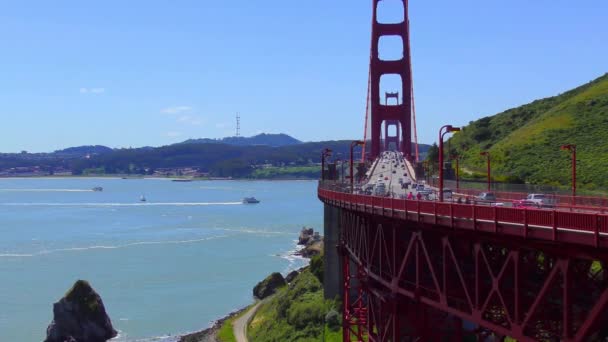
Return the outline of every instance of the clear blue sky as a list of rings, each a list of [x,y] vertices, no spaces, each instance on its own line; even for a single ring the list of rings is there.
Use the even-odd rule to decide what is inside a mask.
[[[305,141],[361,138],[366,98],[370,36],[371,0],[309,0],[303,1],[199,0],[189,1],[15,1],[0,6],[0,152],[45,151],[85,144],[102,144],[114,147],[158,146],[197,137],[222,137],[234,134],[234,117],[237,110],[242,115],[242,135],[283,132]],[[435,142],[438,128],[442,123],[462,124],[541,97],[551,96],[595,78],[608,71],[608,0],[567,1],[563,0],[459,1],[411,0],[411,29],[419,137],[420,142]],[[390,13],[390,0],[384,0]]]

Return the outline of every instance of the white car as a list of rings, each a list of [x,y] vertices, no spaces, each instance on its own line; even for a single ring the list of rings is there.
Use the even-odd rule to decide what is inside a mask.
[[[378,183],[375,188],[374,190],[374,194],[377,196],[382,196],[386,195],[386,187],[384,183]]]
[[[534,194],[529,194],[525,200],[533,203],[539,207],[553,207],[555,204],[555,199],[551,198],[547,195],[543,194],[533,193]]]

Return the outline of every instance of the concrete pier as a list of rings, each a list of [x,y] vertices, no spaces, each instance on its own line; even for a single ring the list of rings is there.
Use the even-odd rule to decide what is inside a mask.
[[[324,205],[324,295],[326,299],[333,299],[337,297],[341,297],[343,283],[342,268],[342,264],[337,247],[340,241],[341,227],[340,208]]]

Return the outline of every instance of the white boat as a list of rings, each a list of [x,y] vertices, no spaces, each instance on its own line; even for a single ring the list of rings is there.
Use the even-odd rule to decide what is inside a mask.
[[[243,204],[256,204],[261,202],[254,197],[244,197],[242,201]]]
[[[144,195],[141,195],[140,200],[142,202],[146,202],[147,201]]]

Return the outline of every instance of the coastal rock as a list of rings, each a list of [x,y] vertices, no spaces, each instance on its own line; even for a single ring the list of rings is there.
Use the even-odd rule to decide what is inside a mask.
[[[298,252],[302,257],[307,258],[311,258],[316,255],[320,255],[323,249],[323,240],[319,241],[315,241],[311,243],[310,243],[304,248]]]
[[[314,233],[314,229],[312,228],[303,227],[300,233],[298,241],[298,245],[306,245],[313,240]]]
[[[291,283],[299,273],[297,270],[295,270],[291,272],[285,277],[285,281],[288,283]]]
[[[277,289],[283,286],[287,285],[287,284],[283,276],[279,272],[274,272],[262,281],[257,284],[253,290],[253,295],[259,299],[263,299],[275,293]]]
[[[54,317],[47,329],[47,336],[44,342],[104,342],[116,336],[117,332],[113,327],[111,321],[106,312],[101,298],[90,285],[87,281],[82,280],[78,280],[66,294],[63,298],[53,305],[53,309]]]
[[[325,319],[325,321],[329,328],[333,331],[338,331],[341,326],[341,316],[336,310],[332,309],[326,314]]]

